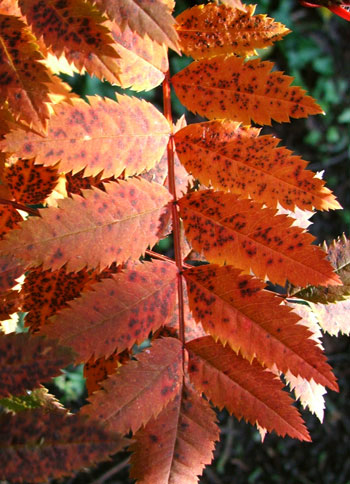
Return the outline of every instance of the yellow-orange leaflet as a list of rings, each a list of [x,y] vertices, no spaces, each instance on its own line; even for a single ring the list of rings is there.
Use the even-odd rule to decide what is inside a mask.
[[[322,109],[311,97],[306,95],[304,90],[296,86],[290,86],[293,78],[278,71],[271,72],[273,63],[256,59],[245,62],[242,58],[231,56],[227,57],[219,56],[213,58],[194,62],[173,77],[172,82],[177,95],[182,103],[190,110],[210,119],[229,119],[239,121],[248,126],[253,121],[259,124],[271,125],[271,119],[280,122],[289,122],[291,117],[296,118],[303,118],[313,114],[323,113]]]
[[[197,60],[223,54],[236,54],[244,56],[255,55],[255,49],[268,47],[290,32],[285,26],[264,15],[254,15],[256,5],[248,5],[246,12],[230,6],[210,4],[197,6],[186,10],[177,17],[177,29],[182,50],[185,54]]]
[[[207,186],[211,184],[214,188],[249,196],[255,200],[266,204],[275,208],[278,202],[286,209],[293,210],[297,206],[304,210],[321,209],[325,210],[341,208],[335,197],[329,189],[324,186],[324,181],[315,177],[314,173],[305,169],[307,163],[286,148],[277,146],[280,140],[272,136],[258,136],[259,130],[255,128],[241,127],[238,122],[228,121],[212,121],[208,122],[192,124],[175,133],[176,151],[185,168]]]

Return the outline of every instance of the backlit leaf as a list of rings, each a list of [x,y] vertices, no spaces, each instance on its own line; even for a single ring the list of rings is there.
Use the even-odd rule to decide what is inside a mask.
[[[39,51],[34,37],[26,26],[19,18],[12,16],[0,14],[0,95],[2,102],[8,101],[9,108],[15,117],[20,119],[40,130],[45,126],[49,113],[47,103],[49,100],[47,83],[50,79],[44,66],[39,61],[43,59],[42,55]]]
[[[89,73],[105,79],[112,83],[117,82],[119,69],[115,60],[118,56],[113,46],[113,40],[107,27],[102,24],[105,19],[97,8],[84,0],[66,0],[62,1],[52,0],[18,0],[21,9],[38,38],[42,37],[46,45],[59,57],[63,52],[69,62],[73,62],[79,70],[85,68]]]
[[[167,51],[166,47],[152,40],[146,34],[143,38],[138,34],[127,27],[122,31],[114,21],[110,26],[115,43],[115,48],[120,57],[117,61],[118,66],[120,70],[118,83],[124,88],[131,88],[137,91],[149,90],[154,88],[160,84],[164,78],[164,74],[168,69],[168,64]]]
[[[86,465],[105,460],[126,445],[126,440],[95,425],[78,415],[69,415],[58,412],[48,412],[44,409],[24,411],[14,415],[6,414],[1,415],[0,430],[0,479],[19,482],[43,482],[51,478],[57,478],[71,474]]]
[[[181,102],[192,111],[210,119],[221,118],[236,120],[248,125],[253,121],[259,124],[271,125],[271,119],[280,122],[290,122],[290,117],[297,118],[303,118],[313,114],[321,114],[322,110],[310,96],[306,96],[304,90],[295,86],[290,86],[293,78],[278,71],[270,72],[273,66],[271,62],[256,59],[245,62],[242,58],[231,56],[221,56],[213,58],[194,62],[171,78],[172,83]]]
[[[248,275],[240,275],[240,271],[228,265],[219,267],[211,264],[201,266],[184,271],[189,297],[190,308],[196,320],[201,322],[205,330],[211,334],[215,340],[220,340],[225,346],[227,342],[236,353],[240,352],[243,357],[251,361],[255,356],[262,365],[272,368],[276,365],[279,370],[285,373],[289,370],[296,376],[300,376],[337,390],[336,380],[322,352],[310,338],[312,334],[305,326],[297,324],[301,319],[289,307],[281,305],[280,299],[271,292],[264,290],[264,284]]]
[[[219,438],[219,430],[215,422],[216,418],[215,414],[207,402],[190,388],[187,384],[183,389],[165,408],[156,419],[152,419],[145,428],[138,431],[134,437],[134,442],[130,448],[133,453],[131,460],[131,477],[135,478],[139,484],[196,484],[202,472],[205,465],[211,463],[214,443]]]
[[[342,286],[319,287],[309,286],[303,289],[295,288],[292,291],[292,295],[305,300],[315,303],[320,303],[325,304],[343,300],[350,295],[350,242],[344,234],[342,236],[334,240],[328,247],[325,242],[323,247],[327,253],[327,258],[342,281]],[[330,307],[330,312],[334,311]],[[323,311],[328,312],[326,308]]]
[[[73,362],[74,355],[70,349],[59,346],[57,341],[40,336],[32,336],[27,333],[11,333],[6,335],[0,333],[0,375],[1,381],[0,396],[19,395],[38,386],[40,382],[45,382],[58,375],[61,369]]]
[[[308,303],[311,305],[311,309],[323,331],[328,333],[333,336],[339,336],[339,333],[349,335],[350,333],[350,298],[346,298],[345,300],[339,301],[329,304],[320,304]]]
[[[138,174],[145,170],[152,168],[160,159],[166,147],[168,141],[170,130],[169,124],[161,113],[150,103],[139,99],[126,96],[118,96],[118,103],[109,99],[89,98],[90,105],[80,99],[73,101],[72,105],[66,104],[55,106],[55,114],[50,118],[47,136],[41,136],[34,133],[26,133],[19,130],[9,133],[6,139],[0,143],[0,148],[8,152],[15,152],[17,156],[25,158],[36,156],[36,164],[54,165],[60,160],[60,171],[76,173],[85,167],[85,176],[96,175],[103,170],[105,177],[113,175],[117,177],[125,170],[125,176]]]
[[[119,368],[118,372],[102,383],[103,390],[97,392],[89,397],[90,404],[83,408],[82,413],[90,415],[102,422],[110,429],[123,434],[130,430],[134,432],[144,425],[153,417],[157,416],[164,407],[177,395],[182,384],[182,349],[181,342],[174,338],[165,338],[160,340],[156,340],[151,347],[136,355],[137,361],[131,361]]]
[[[178,39],[174,25],[175,21],[171,14],[169,6],[163,0],[118,0],[117,2],[113,0],[96,0],[96,4],[106,11],[112,20],[118,24],[122,30],[128,25],[132,31],[137,32],[142,38],[146,34],[152,39],[161,44],[165,44],[176,51],[178,50]]]
[[[24,270],[23,264],[17,259],[15,257],[0,255],[0,293],[5,291],[16,285],[16,279],[23,274]]]
[[[180,159],[188,171],[198,178],[200,182],[207,186],[211,184],[214,188],[237,193],[274,207],[279,203],[284,207],[290,210],[294,209],[296,205],[302,209],[312,210],[312,208],[328,210],[341,207],[330,190],[324,186],[324,181],[315,177],[314,173],[305,169],[307,163],[298,156],[293,155],[291,151],[283,147],[277,147],[280,140],[270,135],[258,136],[259,132],[256,128],[240,127],[239,123],[227,121],[211,121],[211,122],[191,124],[175,134],[176,149]]]
[[[42,203],[53,190],[58,180],[58,173],[56,167],[47,167],[40,165],[35,165],[33,159],[18,159],[15,164],[13,164],[5,169],[5,179],[8,185],[14,199],[18,202],[30,204],[37,204]]]
[[[264,15],[254,15],[256,5],[246,5],[246,12],[224,5],[210,4],[195,6],[182,12],[176,19],[177,23],[176,29],[179,36],[182,51],[196,60],[220,55],[235,54],[246,56],[255,55],[255,49],[266,48],[290,32],[285,26]]]
[[[72,301],[67,309],[63,310],[53,318],[53,323],[42,329],[44,333],[59,340],[62,345],[72,347],[77,355],[77,361],[86,361],[93,356],[97,358],[104,356],[109,356],[116,350],[120,352],[126,349],[131,349],[135,343],[139,344],[146,339],[151,332],[157,329],[171,318],[175,307],[176,297],[176,285],[177,270],[175,265],[157,260],[152,263],[147,262],[133,266],[94,286],[94,291],[83,294],[81,298]]]
[[[8,291],[0,293],[0,321],[4,321],[10,318],[12,313],[16,313],[20,311],[22,307],[22,297],[19,292],[20,291],[14,290],[10,290]]]
[[[315,381],[311,379],[310,381],[301,377],[296,377],[289,372],[287,372],[285,376],[286,381],[291,389],[294,391],[296,399],[299,400],[304,409],[305,408],[308,407],[311,412],[315,414],[322,424],[323,421],[325,405],[324,395],[326,392],[325,388],[322,385],[315,383]]]
[[[263,279],[267,276],[270,281],[282,285],[288,279],[291,283],[303,285],[316,283],[322,285],[335,285],[341,282],[337,275],[333,273],[330,263],[325,260],[325,254],[319,247],[311,245],[313,237],[298,227],[292,227],[293,219],[283,215],[276,215],[275,209],[261,208],[260,204],[247,199],[240,200],[236,195],[208,190],[191,193],[179,200],[180,212],[183,219],[186,234],[196,251],[203,253],[210,262],[221,264],[227,263],[248,271],[252,269],[256,276]]]
[[[188,342],[186,346],[189,353],[189,377],[197,389],[202,392],[220,409],[225,408],[239,419],[243,418],[253,425],[258,424],[270,432],[274,430],[281,436],[289,435],[300,440],[310,441],[310,437],[296,408],[292,406],[293,401],[289,395],[282,390],[283,386],[280,380],[272,373],[263,369],[255,360],[250,364],[247,360],[237,355],[230,349],[214,342],[210,336]]]
[[[67,263],[66,271],[78,271],[86,266],[90,268],[105,268],[117,260],[119,264],[130,258],[135,259],[139,258],[149,245],[154,245],[157,241],[158,220],[163,207],[170,199],[169,191],[159,185],[136,179],[131,179],[117,183],[106,184],[106,192],[95,189],[84,191],[85,198],[76,195],[59,201],[58,206],[40,210],[41,218],[32,217],[21,223],[21,228],[8,234],[7,239],[0,242],[0,255],[11,254],[24,261],[26,267],[33,267],[43,264],[43,269],[58,269]]]

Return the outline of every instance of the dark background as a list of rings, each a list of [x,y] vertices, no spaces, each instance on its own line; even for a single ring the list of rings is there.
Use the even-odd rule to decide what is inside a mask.
[[[290,123],[278,124],[263,129],[263,134],[272,133],[281,138],[284,145],[310,162],[309,168],[315,171],[325,170],[324,176],[328,185],[335,193],[345,210],[315,214],[310,230],[320,242],[324,240],[330,241],[344,232],[349,236],[350,208],[349,146],[350,130],[350,23],[331,14],[324,9],[308,9],[300,6],[296,0],[260,0],[257,13],[267,13],[290,28],[293,32],[275,46],[261,53],[262,57],[274,61],[278,70],[282,70],[295,78],[295,84],[302,86],[316,99],[326,112],[326,116],[313,116],[306,120],[294,120]],[[329,360],[339,380],[340,393],[329,392],[326,398],[327,406],[323,425],[307,411],[302,411],[314,443],[301,443],[288,438],[283,439],[271,434],[261,444],[259,434],[250,425],[240,422],[223,412],[218,414],[221,430],[221,441],[216,447],[214,463],[205,471],[200,483],[216,484],[268,484],[272,483],[299,484],[350,484],[350,363],[349,338],[343,336],[338,338],[324,337],[324,343]],[[70,484],[87,483],[129,483],[125,455],[117,455],[117,459],[63,481]],[[56,390],[66,404],[76,409],[84,400],[82,370],[78,368],[67,372],[56,380]],[[101,93],[112,96],[117,89],[87,76],[77,77],[69,80],[74,88],[83,94]],[[174,74],[189,64],[189,59],[172,54],[171,59],[171,68]],[[140,95],[161,106],[161,89]],[[174,96],[174,119],[178,118],[185,111]],[[177,2],[177,13],[192,5],[206,2],[187,2],[182,0]],[[188,122],[196,121],[195,117],[187,114]],[[116,466],[120,463],[121,471],[114,473]],[[110,471],[113,476],[108,478],[106,473]],[[165,244],[164,250],[171,248]]]

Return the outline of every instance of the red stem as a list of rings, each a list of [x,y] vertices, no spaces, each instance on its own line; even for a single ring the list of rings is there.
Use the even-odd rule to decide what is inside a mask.
[[[9,205],[15,208],[26,212],[33,215],[38,216],[40,215],[39,209],[31,208],[25,205],[11,200],[5,199],[0,198],[0,204],[3,205]]]
[[[175,260],[178,270],[177,282],[178,294],[179,328],[179,336],[184,347],[185,343],[185,330],[184,313],[183,286],[182,273],[183,269],[180,238],[180,224],[177,206],[177,201],[175,175],[174,154],[175,150],[173,134],[173,124],[171,106],[170,72],[168,71],[163,82],[163,92],[164,114],[170,125],[171,129],[171,133],[167,147],[168,163],[168,180],[169,190],[173,198],[171,205],[172,212],[173,238],[175,256]]]

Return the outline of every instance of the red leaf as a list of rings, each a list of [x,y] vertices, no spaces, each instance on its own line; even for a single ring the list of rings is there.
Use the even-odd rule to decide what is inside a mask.
[[[196,484],[204,466],[211,462],[215,442],[219,437],[219,429],[215,423],[216,415],[205,400],[192,390],[190,386],[185,385],[180,393],[165,408],[156,419],[152,419],[145,427],[137,432],[130,450],[134,452],[131,458],[131,477],[137,479],[139,484]]]
[[[256,276],[263,279],[267,276],[272,282],[283,285],[288,277],[290,283],[304,285],[310,284],[329,285],[338,285],[341,281],[333,271],[331,265],[325,259],[325,253],[318,247],[311,245],[313,237],[298,227],[292,227],[293,219],[283,215],[277,215],[275,210],[268,208],[261,209],[261,205],[250,200],[240,199],[235,195],[207,190],[192,193],[179,200],[180,212],[184,222],[185,231],[195,250],[203,253],[210,262],[221,264],[225,263],[234,265],[247,271],[252,269]]]
[[[243,357],[251,361],[255,356],[261,364],[272,369],[275,365],[281,371],[285,373],[289,370],[296,376],[301,376],[309,380],[313,378],[316,382],[335,390],[339,390],[335,378],[323,354],[314,341],[309,338],[313,335],[305,326],[297,324],[301,319],[286,306],[280,304],[280,299],[271,292],[263,290],[264,284],[248,275],[239,275],[240,271],[228,265],[222,267],[211,264],[185,270],[184,275],[188,288],[190,307],[196,320],[201,322],[205,330],[211,334],[215,340],[220,340],[225,346],[227,342],[236,353],[240,352]]]
[[[84,191],[85,198],[76,195],[71,198],[60,200],[58,206],[40,210],[41,218],[32,217],[22,223],[22,228],[11,232],[6,240],[0,241],[0,254],[12,254],[23,260],[27,267],[33,267],[43,264],[44,269],[51,268],[55,270],[66,264],[67,271],[78,271],[86,266],[91,268],[98,267],[103,269],[117,260],[119,264],[131,258],[136,259],[142,255],[148,246],[156,243],[159,216],[164,206],[170,199],[169,192],[161,186],[137,179],[131,179],[117,183],[106,184],[106,192],[95,189]]]
[[[189,352],[189,374],[191,380],[198,390],[204,392],[219,409],[225,408],[239,419],[243,418],[253,425],[257,424],[270,432],[274,430],[282,436],[288,435],[301,440],[311,441],[309,435],[296,408],[291,405],[293,401],[289,395],[282,390],[283,386],[278,378],[270,372],[265,370],[255,361],[251,363],[236,354],[230,349],[214,342],[211,337],[205,337],[189,342],[186,346]]]
[[[62,345],[72,347],[77,355],[77,362],[86,361],[93,356],[97,358],[104,356],[108,358],[116,349],[118,353],[126,349],[131,349],[135,342],[139,344],[147,338],[150,332],[157,329],[171,318],[175,307],[176,299],[176,285],[177,270],[175,265],[157,260],[152,263],[147,262],[129,267],[125,272],[114,275],[112,279],[107,279],[98,284],[94,285],[93,292],[84,293],[81,297],[69,303],[69,307],[63,310],[53,318],[53,324],[43,327],[42,332],[59,340]]]
[[[27,333],[18,334],[12,333],[5,335],[0,333],[0,376],[2,384],[0,390],[0,396],[17,395],[22,395],[25,391],[38,387],[40,382],[45,382],[58,375],[61,369],[73,362],[74,354],[69,348],[64,348],[58,345],[57,341],[48,339],[41,336],[32,336]]]
[[[182,345],[178,339],[170,338],[165,338],[154,342],[151,348],[145,350],[136,356],[137,361],[132,361],[120,368],[117,373],[111,376],[102,383],[103,390],[97,392],[89,397],[90,404],[83,408],[82,413],[90,415],[106,424],[108,428],[125,435],[130,429],[134,432],[147,423],[152,417],[157,416],[164,407],[178,394],[182,381]]]

